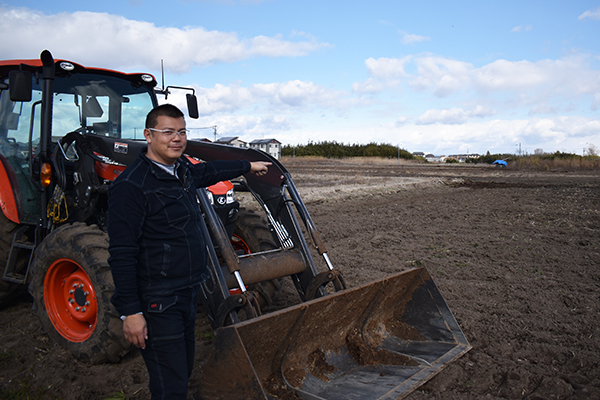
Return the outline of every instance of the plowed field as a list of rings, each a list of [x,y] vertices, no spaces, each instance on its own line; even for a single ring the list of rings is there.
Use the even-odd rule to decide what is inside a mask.
[[[538,171],[528,172],[464,165],[423,165],[345,161],[289,159],[282,162],[290,171],[327,246],[334,266],[343,270],[347,285],[356,286],[417,265],[426,266],[472,346],[472,350],[410,395],[408,399],[599,399],[600,395],[600,175],[597,171]],[[31,399],[105,399],[118,392],[128,399],[148,399],[146,371],[141,358],[134,353],[118,365],[87,365],[79,363],[71,355],[49,341],[31,311],[31,301],[25,294],[0,312],[0,394],[28,393]],[[198,322],[197,363],[190,385],[189,399],[198,399],[196,383],[212,341],[208,325],[201,314]],[[278,302],[286,302],[285,291]]]

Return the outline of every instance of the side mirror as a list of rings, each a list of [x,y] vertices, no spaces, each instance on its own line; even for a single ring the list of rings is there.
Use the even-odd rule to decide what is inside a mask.
[[[197,98],[194,94],[188,94],[190,93],[186,94],[188,112],[190,117],[195,119],[199,118],[199,113],[198,109]]]
[[[32,75],[30,71],[17,70],[9,71],[9,93],[11,101],[20,102],[30,102],[32,99]]]

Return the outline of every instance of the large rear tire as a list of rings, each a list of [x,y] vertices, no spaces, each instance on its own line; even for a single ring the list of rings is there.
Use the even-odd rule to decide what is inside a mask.
[[[108,262],[108,236],[95,225],[89,226],[83,223],[74,223],[61,226],[49,234],[36,249],[32,266],[32,278],[29,289],[33,299],[32,311],[39,319],[44,330],[52,340],[71,352],[79,360],[92,363],[117,362],[130,350],[131,346],[124,338],[122,331],[122,322],[110,302],[110,298],[114,290],[114,286]]]
[[[278,248],[274,240],[266,219],[253,211],[241,208],[236,222],[236,226],[232,240],[232,244],[236,251],[242,251],[247,254],[270,250]],[[282,277],[278,279],[264,281],[250,286],[249,289],[260,293],[259,302],[261,308],[271,304],[273,298],[281,286]]]
[[[7,261],[14,234],[20,226],[7,218],[1,210],[0,212],[0,265],[5,266]],[[24,286],[17,283],[9,282],[2,279],[4,268],[0,268],[0,308],[11,301],[20,289],[24,290]],[[28,257],[18,257],[16,261],[15,270],[20,272],[25,270],[28,261]]]

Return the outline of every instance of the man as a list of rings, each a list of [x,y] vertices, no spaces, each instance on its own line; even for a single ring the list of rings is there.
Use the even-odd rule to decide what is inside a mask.
[[[201,231],[202,217],[196,198],[196,190],[250,172],[260,175],[267,173],[269,163],[241,161],[217,161],[192,165],[182,156],[187,144],[187,132],[183,113],[173,105],[165,104],[155,108],[147,115],[144,133],[147,143],[147,149],[142,150],[139,156],[112,184],[109,192],[108,221],[110,265],[116,287],[111,301],[122,317],[124,337],[140,350],[148,369],[153,400],[186,399],[188,382],[193,367],[195,347],[195,328],[197,297],[200,283],[208,277],[205,240]]]

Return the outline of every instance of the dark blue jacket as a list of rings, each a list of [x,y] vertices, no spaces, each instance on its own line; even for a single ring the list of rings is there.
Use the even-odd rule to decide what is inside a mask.
[[[140,155],[112,184],[109,191],[108,207],[109,261],[116,289],[111,300],[120,315],[128,315],[143,311],[141,307],[140,298],[145,295],[162,295],[195,285],[205,280],[207,276],[205,240],[201,229],[202,217],[196,197],[197,188],[207,187],[220,181],[232,179],[250,171],[250,163],[246,161],[217,161],[192,165],[184,159],[180,161],[176,177],[165,171],[146,157],[144,149]]]

